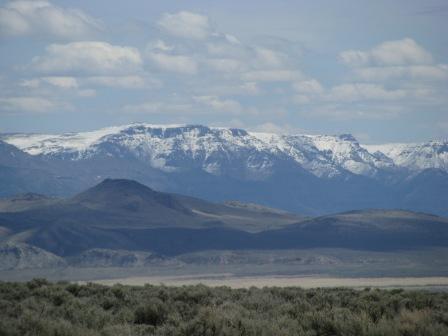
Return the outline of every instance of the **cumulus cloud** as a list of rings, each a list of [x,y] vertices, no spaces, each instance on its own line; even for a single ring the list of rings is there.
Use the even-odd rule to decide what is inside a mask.
[[[231,99],[223,99],[217,96],[196,96],[192,98],[196,101],[196,102],[212,108],[214,110],[220,111],[224,112],[237,113],[237,114],[241,112],[242,108],[239,102]]]
[[[106,42],[90,41],[85,42],[74,42],[66,44],[52,44],[47,47],[44,55],[34,58],[32,62],[33,68],[41,72],[47,73],[70,74],[96,74],[100,73],[109,74],[122,74],[135,72],[141,68],[143,62],[138,50],[134,48],[112,45]]]
[[[359,101],[369,101],[373,100],[382,101],[386,101],[402,99],[411,95],[411,92],[403,89],[386,89],[381,85],[369,83],[346,83],[334,86],[326,90],[315,78],[310,80],[302,81],[293,84],[293,87],[297,94],[294,98],[295,102],[301,103],[318,102],[342,102],[347,103]]]
[[[261,63],[261,65],[269,67],[281,67],[285,64],[286,57],[284,54],[277,52],[267,48],[262,48],[259,47],[255,48],[256,57],[257,61]]]
[[[53,77],[44,77],[29,79],[21,81],[20,85],[23,87],[32,88],[36,88],[44,84],[48,84],[59,88],[66,89],[78,88],[78,83],[77,79],[73,77],[61,76],[55,76]]]
[[[281,125],[274,123],[270,122],[267,122],[260,124],[253,127],[249,128],[249,130],[254,132],[271,133],[284,135],[285,134],[309,134],[311,133],[307,130],[302,129],[292,126],[294,125],[288,124],[281,124]]]
[[[356,83],[352,83],[348,84],[344,84],[333,87],[331,89],[325,96],[326,100],[336,101],[351,102],[355,101],[376,100],[394,100],[401,99],[406,97],[406,91],[398,89],[396,90],[387,90],[381,86],[376,84]]]
[[[198,69],[197,63],[192,57],[181,55],[172,55],[163,53],[155,52],[149,52],[148,55],[149,59],[159,68],[166,71],[175,72],[183,74],[190,74],[188,75],[196,74]]]
[[[123,111],[127,113],[133,113],[152,114],[156,115],[175,114],[180,114],[192,112],[193,108],[191,104],[185,103],[172,103],[149,101],[151,102],[146,102],[139,104],[132,104],[123,106]]]
[[[157,79],[136,75],[131,75],[127,76],[86,76],[75,78],[76,77],[58,76],[42,77],[24,80],[21,81],[20,86],[34,89],[43,86],[44,84],[53,86],[62,89],[76,89],[87,86],[101,86],[115,88],[131,89],[154,88],[160,88],[162,84]],[[90,89],[77,90],[78,95],[83,96],[91,96],[95,95],[94,91]]]
[[[448,79],[448,65],[444,64],[435,64],[432,55],[410,38],[396,41],[387,41],[367,51],[355,50],[344,51],[339,55],[342,62],[352,68],[355,75],[362,80],[367,81],[384,81],[405,79],[416,80],[444,80]]]
[[[323,93],[324,89],[320,83],[316,80],[315,79],[311,79],[309,80],[308,80],[297,82],[293,84],[293,88],[299,93],[304,94],[319,94]]]
[[[79,38],[88,36],[101,29],[101,25],[99,21],[76,9],[67,9],[58,7],[46,1],[12,1],[0,8],[0,34],[5,36],[38,35],[40,34],[54,36],[60,38]]]
[[[188,38],[200,40],[207,38],[211,33],[208,17],[199,14],[186,11],[182,11],[177,13],[172,14],[168,13],[164,14],[158,22],[159,27],[170,34],[179,37]]]
[[[228,58],[213,58],[211,59],[206,59],[204,62],[208,64],[210,68],[216,71],[223,72],[233,73],[241,71],[247,67],[239,60]]]
[[[151,87],[160,87],[161,83],[157,80],[152,78],[146,78],[142,76],[136,75],[132,75],[130,76],[96,76],[88,77],[82,80],[87,84],[90,84],[109,87],[129,89],[139,89]]]
[[[299,80],[303,78],[303,74],[298,70],[286,70],[280,69],[278,70],[259,70],[251,71],[247,72],[242,75],[242,79],[246,81],[265,82],[282,82],[295,81]]]
[[[326,118],[339,121],[344,120],[392,120],[409,111],[405,107],[397,105],[385,104],[379,102],[375,104],[365,104],[360,102],[358,103],[344,104],[330,103],[314,106],[307,109],[307,115],[311,115],[318,118]]]
[[[433,60],[431,54],[413,40],[414,39],[406,38],[405,39],[393,41],[387,41],[367,51],[355,50],[349,50],[340,53],[340,59],[346,64],[353,66],[367,66],[371,65],[376,66],[391,66],[425,64],[430,64]]]
[[[48,112],[53,110],[60,105],[48,99],[39,97],[23,96],[19,96],[17,97],[0,97],[0,110],[4,112],[10,112],[29,113],[27,112],[35,113],[39,113]]]
[[[251,95],[256,95],[260,94],[260,89],[257,84],[256,82],[244,82],[246,83],[242,83],[239,87],[240,88],[240,92]]]
[[[284,135],[286,133],[285,131],[285,127],[281,126],[278,125],[271,122],[268,122],[261,124],[251,128],[250,130],[255,132],[270,133],[280,134]]]
[[[224,73],[223,80],[232,78],[235,86],[240,86],[241,82],[275,82],[296,81],[303,77],[300,72],[289,64],[289,56],[281,50],[275,50],[266,46],[247,45],[238,40],[235,36],[213,30],[210,26],[207,16],[189,12],[183,11],[175,14],[164,14],[158,22],[163,31],[168,33],[173,37],[165,36],[163,40],[159,38],[148,44],[146,54],[149,60],[161,70],[186,74],[196,74],[200,72],[200,76],[210,78],[215,75],[206,70]]]
[[[208,86],[194,91],[197,95],[214,96],[255,96],[261,94],[262,90],[256,82],[243,82],[243,83],[231,81],[227,81],[223,83],[212,83]]]
[[[54,86],[65,89],[69,89],[76,88],[78,87],[78,83],[76,79],[77,78],[69,77],[62,76],[60,77],[43,77],[42,80]]]
[[[401,66],[373,67],[359,67],[354,69],[354,73],[360,78],[367,81],[384,81],[394,79],[438,80],[448,80],[448,65],[444,64],[438,64],[436,65],[423,65]]]
[[[216,39],[212,41],[207,41],[206,45],[206,49],[207,53],[213,57],[219,57],[239,59],[245,59],[249,57],[254,58],[255,56],[250,48],[241,43],[236,44],[230,42],[226,39]]]
[[[147,49],[150,50],[158,50],[166,52],[169,51],[171,51],[175,48],[164,41],[160,39],[157,39],[159,40],[154,41],[148,45]]]

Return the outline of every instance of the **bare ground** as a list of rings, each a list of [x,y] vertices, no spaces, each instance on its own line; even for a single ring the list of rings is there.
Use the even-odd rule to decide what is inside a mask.
[[[351,278],[317,277],[311,276],[307,277],[267,276],[245,277],[236,277],[225,273],[223,274],[206,274],[187,276],[165,276],[143,277],[133,277],[118,279],[95,280],[94,282],[109,285],[117,284],[132,285],[143,285],[145,284],[175,286],[202,284],[209,286],[228,286],[234,288],[241,288],[274,286],[281,287],[297,286],[305,288],[326,287],[347,287],[360,288],[367,287],[390,288],[410,288],[435,287],[448,288],[448,277],[411,277]]]

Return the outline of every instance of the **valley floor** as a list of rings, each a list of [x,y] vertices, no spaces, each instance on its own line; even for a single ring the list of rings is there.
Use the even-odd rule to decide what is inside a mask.
[[[160,260],[151,264],[131,267],[115,266],[105,266],[104,260],[96,258],[89,259],[89,266],[70,265],[52,269],[31,269],[27,268],[5,269],[0,272],[0,281],[28,281],[34,278],[43,278],[53,281],[66,281],[82,283],[91,282],[108,285],[116,283],[130,285],[142,285],[146,284],[176,286],[202,284],[210,286],[226,286],[234,288],[242,288],[272,286],[280,287],[297,286],[305,288],[324,287],[341,287],[362,288],[366,287],[387,288],[406,288],[448,291],[448,249],[443,248],[408,251],[378,252],[340,249],[275,250],[219,251],[206,251],[190,253]]]
[[[439,290],[448,291],[448,277],[411,277],[347,278],[324,277],[308,276],[310,277],[284,276],[264,276],[242,277],[236,277],[231,274],[201,274],[199,275],[184,276],[144,277],[133,277],[113,279],[96,280],[93,282],[105,285],[112,285],[117,284],[137,286],[148,284],[155,285],[178,286],[202,284],[213,287],[226,286],[233,288],[268,287],[288,287],[315,288],[340,287],[361,288],[369,287],[380,288],[398,288]]]

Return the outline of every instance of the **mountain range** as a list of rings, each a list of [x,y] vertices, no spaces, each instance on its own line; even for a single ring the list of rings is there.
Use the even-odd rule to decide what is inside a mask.
[[[187,196],[156,191],[135,181],[122,179],[106,179],[97,185],[72,197],[66,198],[47,198],[41,195],[27,195],[5,199],[0,204],[0,267],[50,267],[71,262],[89,265],[99,258],[107,265],[115,260],[125,264],[132,262],[143,264],[191,252],[217,250],[273,250],[323,248],[339,248],[369,251],[387,251],[416,250],[428,248],[444,248],[448,246],[448,219],[432,215],[401,210],[360,210],[311,218],[253,204],[246,204],[238,202],[214,203]]]
[[[161,191],[188,195],[216,202],[228,200],[251,202],[312,216],[364,208],[404,209],[448,216],[448,141],[431,141],[419,144],[362,145],[350,134],[333,136],[321,135],[281,135],[247,131],[242,129],[211,127],[196,125],[155,125],[139,123],[87,132],[59,134],[0,134],[0,196],[9,196],[30,192],[63,197],[75,194],[108,178],[132,179]]]

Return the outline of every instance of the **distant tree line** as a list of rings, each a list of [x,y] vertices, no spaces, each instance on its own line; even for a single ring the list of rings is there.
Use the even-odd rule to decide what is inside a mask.
[[[81,336],[182,335],[216,336],[221,335],[305,335],[309,336],[326,335],[380,336],[391,335],[416,336],[431,335],[448,336],[448,293],[423,291],[366,289],[360,290],[344,288],[322,289],[302,289],[297,287],[233,289],[226,287],[211,288],[202,285],[178,287],[154,286],[149,285],[138,287],[115,285],[110,287],[96,284],[81,285],[67,282],[51,283],[40,278],[26,283],[0,283],[0,335],[28,335]]]

